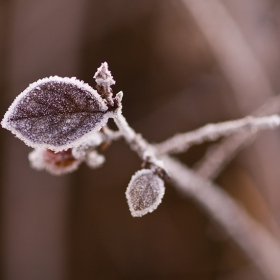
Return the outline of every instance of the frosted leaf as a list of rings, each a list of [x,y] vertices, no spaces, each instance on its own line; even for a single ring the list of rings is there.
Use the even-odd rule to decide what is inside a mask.
[[[35,148],[45,148],[57,151],[61,151],[76,146],[85,141],[89,135],[97,131],[106,124],[108,118],[113,116],[113,112],[108,107],[104,101],[97,92],[87,84],[74,78],[62,78],[55,76],[40,80],[32,84],[16,98],[6,113],[2,121],[2,126],[9,130],[28,145]]]
[[[71,150],[72,149],[68,149],[68,150],[55,153],[54,151],[37,148],[32,151],[28,156],[31,166],[32,167],[37,170],[45,170],[54,175],[59,175],[71,172],[77,169],[80,164],[83,161],[75,159],[72,155]]]
[[[100,145],[101,145],[104,140],[103,134],[99,132],[96,132],[95,134],[90,137],[84,142],[77,146],[72,149],[72,155],[77,159],[85,159],[87,153]]]
[[[160,204],[165,191],[164,183],[162,179],[155,174],[152,170],[148,169],[143,169],[138,171],[133,175],[126,191],[126,196],[128,203],[132,216],[136,217],[140,217],[150,212],[153,212],[158,206]]]
[[[97,152],[98,151],[92,150],[94,151],[89,152],[86,156],[85,162],[90,168],[95,169],[101,167],[102,165],[105,161],[105,157]]]

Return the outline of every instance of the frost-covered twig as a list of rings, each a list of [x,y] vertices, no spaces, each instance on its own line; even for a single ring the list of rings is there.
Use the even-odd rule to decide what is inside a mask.
[[[260,224],[251,218],[245,209],[234,201],[228,194],[219,187],[207,180],[201,178],[194,173],[185,166],[177,161],[169,157],[164,157],[164,163],[169,172],[172,179],[172,183],[186,196],[194,198],[206,211],[206,213],[217,221],[240,247],[251,259],[265,277],[269,280],[276,280],[280,279],[280,268],[279,264],[280,254],[280,245],[278,240],[273,236]]]
[[[273,237],[265,228],[251,218],[246,211],[232,199],[223,190],[212,183],[199,177],[175,160],[167,156],[162,157],[164,164],[171,176],[173,184],[186,195],[194,198],[207,212],[211,216],[222,226],[233,239],[247,254],[267,279],[279,279],[280,275],[280,269],[278,265],[278,261],[280,257],[280,246],[278,240]],[[135,149],[134,145],[145,148],[145,146],[156,150],[142,138],[137,138],[135,133],[129,126],[124,117],[121,114],[119,120],[122,124],[123,130],[127,136],[128,143]],[[274,125],[279,123],[279,116],[274,119],[274,115],[271,120]],[[263,124],[267,125],[267,119],[257,118]]]
[[[195,170],[200,177],[211,179],[215,179],[225,167],[237,154],[242,148],[250,144],[255,138],[260,131],[252,131],[249,133],[245,132],[241,132],[231,136],[220,143],[214,146],[210,147],[203,158],[196,165]],[[271,98],[251,115],[262,116],[269,114],[274,114],[280,112],[280,96],[276,96]]]
[[[255,139],[257,132],[251,132],[247,133],[238,133],[228,138],[223,140],[220,144],[217,144],[209,148],[206,153],[202,160],[197,163],[194,169],[199,176],[213,180],[216,178],[225,167],[238,153],[243,147],[248,145]]]
[[[221,123],[215,124],[208,124],[205,126],[196,130],[182,134],[175,135],[175,136],[163,142],[156,145],[157,151],[160,154],[172,154],[184,152],[191,146],[207,141],[214,141],[218,139],[223,136],[228,136],[231,134],[242,131],[250,133],[255,132],[259,130],[269,129],[274,128],[280,125],[280,117],[277,115],[271,115],[273,116],[261,117],[246,117],[242,119],[233,121],[229,121]]]
[[[128,144],[130,145],[131,149],[135,151],[143,161],[146,161],[148,156],[149,158],[150,156],[150,160],[157,162],[156,158],[155,157],[154,152],[151,146],[143,139],[141,135],[136,133],[128,124],[126,120],[121,111],[119,109],[114,119],[115,122],[120,132],[123,136]]]
[[[232,199],[222,190],[209,181],[204,180],[196,175],[181,164],[167,156],[163,156],[163,162],[171,176],[173,184],[181,190],[185,195],[193,197],[207,212],[213,218],[224,228],[233,239],[247,254],[267,279],[279,279],[280,275],[280,270],[277,264],[280,257],[280,246],[278,240],[276,239],[258,223],[251,218],[246,211]],[[127,136],[128,143],[130,143],[133,150],[136,141],[136,146],[145,148],[157,149],[149,145],[142,137],[137,139],[135,132],[131,129],[122,114],[119,121],[123,123],[123,130]],[[270,120],[274,124],[279,122],[279,116],[274,119],[274,115]],[[262,120],[267,127],[267,120],[261,118],[257,118],[263,125]]]
[[[173,184],[181,190],[185,195],[193,197],[207,212],[213,218],[224,228],[233,239],[247,254],[264,275],[269,279],[279,279],[280,275],[280,270],[277,264],[280,256],[280,246],[278,240],[276,239],[259,224],[251,218],[245,210],[232,199],[220,188],[214,185],[209,181],[204,180],[196,175],[181,164],[167,156],[162,156],[163,162],[171,176]],[[142,138],[137,138],[135,133],[129,126],[124,117],[121,114],[119,121],[123,123],[123,130],[127,136],[128,143],[135,149],[134,144],[138,147],[148,147],[155,150],[157,148],[150,145]],[[274,121],[279,122],[278,116]]]

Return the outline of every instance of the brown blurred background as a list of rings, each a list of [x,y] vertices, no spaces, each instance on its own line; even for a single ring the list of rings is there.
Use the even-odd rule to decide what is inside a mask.
[[[100,0],[0,0],[0,79],[1,99],[0,108],[2,117],[15,97],[32,82],[51,75],[75,76],[94,86],[93,75],[102,62],[107,61],[116,81],[115,92],[122,90],[124,94],[124,114],[132,126],[151,142],[162,141],[175,133],[191,130],[207,123],[243,117],[259,107],[267,98],[279,93],[280,57],[280,2],[276,0],[202,0],[181,2],[177,0],[118,0],[112,1]],[[116,142],[105,152],[106,162],[102,169],[92,170],[83,165],[76,173],[59,177],[32,170],[27,159],[30,149],[3,128],[0,133],[2,159],[0,163],[1,181],[0,201],[1,211],[1,259],[0,280],[51,280],[126,279],[174,279],[203,280],[264,279],[242,252],[192,199],[184,197],[168,184],[162,204],[155,212],[141,218],[131,218],[124,193],[132,174],[140,168],[141,162],[123,141]],[[276,231],[280,221],[280,145],[279,132],[267,132],[262,134],[255,144],[244,150],[222,173],[217,182],[246,207],[250,213],[272,231]],[[194,148],[179,158],[191,166],[200,159],[209,145],[205,144]]]

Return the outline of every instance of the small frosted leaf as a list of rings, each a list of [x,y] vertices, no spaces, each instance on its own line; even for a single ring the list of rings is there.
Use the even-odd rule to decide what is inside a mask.
[[[108,118],[113,116],[113,112],[109,110],[106,104],[96,91],[87,84],[74,78],[61,78],[56,76],[40,80],[32,84],[16,98],[6,113],[2,122],[2,126],[9,130],[28,145],[35,148],[45,148],[57,151],[61,151],[78,145],[87,139],[88,136],[97,131],[106,124]]]
[[[28,157],[31,165],[34,169],[39,170],[45,170],[54,175],[59,175],[72,172],[72,171],[76,170],[82,161],[80,160],[75,159],[72,155],[71,149],[68,149],[68,150],[55,153],[54,151],[37,148],[38,149],[35,149],[30,153]]]
[[[155,174],[152,170],[148,169],[143,169],[138,171],[133,175],[126,191],[126,196],[128,203],[132,216],[136,217],[140,217],[150,212],[153,212],[158,206],[160,204],[165,191],[164,184],[163,180]]]

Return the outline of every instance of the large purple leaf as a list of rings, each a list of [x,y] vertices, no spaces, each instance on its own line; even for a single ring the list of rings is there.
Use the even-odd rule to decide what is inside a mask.
[[[40,80],[32,84],[16,98],[6,113],[2,122],[2,126],[9,130],[31,147],[47,148],[55,151],[59,151],[67,149],[77,145],[84,141],[90,134],[99,130],[107,122],[108,118],[113,116],[113,112],[109,110],[105,102],[94,89],[87,84],[74,78],[61,78],[56,76]]]

